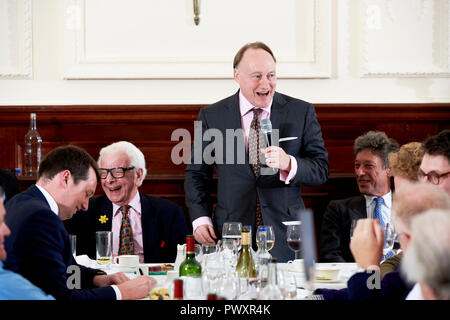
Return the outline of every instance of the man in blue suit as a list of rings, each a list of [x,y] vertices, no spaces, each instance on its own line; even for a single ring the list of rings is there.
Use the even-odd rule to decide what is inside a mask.
[[[195,238],[199,243],[214,243],[221,235],[223,223],[229,221],[236,221],[253,226],[253,237],[260,223],[273,226],[276,240],[271,254],[281,262],[294,258],[294,252],[289,249],[286,240],[286,227],[282,221],[298,220],[297,211],[305,207],[300,193],[302,185],[320,185],[328,180],[328,154],[324,146],[320,125],[317,120],[314,106],[307,102],[276,92],[276,61],[270,48],[262,42],[255,42],[243,46],[235,56],[233,65],[235,81],[239,84],[240,90],[235,94],[200,110],[198,121],[201,121],[203,132],[220,132],[223,138],[223,145],[216,150],[211,159],[202,159],[196,162],[196,154],[205,155],[213,144],[207,141],[200,145],[194,145],[191,162],[185,170],[185,184],[186,202],[192,220]],[[279,141],[266,148],[266,144],[257,138],[258,124],[269,119],[274,132],[278,130]],[[217,204],[213,210],[210,187],[214,169],[217,176]],[[236,134],[230,142],[226,138],[230,131]],[[259,150],[265,155],[257,157]],[[264,162],[269,168],[260,167]]]
[[[97,299],[101,300],[126,299],[136,299],[148,296],[148,292],[156,283],[155,279],[143,276],[130,280],[122,273],[107,275],[102,271],[79,266],[81,289],[68,289],[68,267],[77,263],[73,260],[69,236],[62,221],[70,218],[78,210],[88,208],[89,199],[95,192],[98,176],[97,165],[90,155],[80,148],[68,145],[59,147],[49,152],[40,164],[36,183],[27,190],[13,197],[7,204],[6,222],[11,230],[11,235],[5,240],[5,245],[8,256],[4,264],[5,268],[20,274],[49,294],[53,295],[56,299],[65,300]]]
[[[70,234],[77,234],[77,254],[86,254],[95,260],[96,254],[95,235],[96,231],[113,231],[113,256],[121,254],[134,254],[139,255],[141,263],[174,262],[177,251],[177,244],[184,244],[188,230],[187,222],[183,211],[181,207],[167,200],[151,197],[143,194],[138,191],[146,175],[146,164],[144,155],[136,146],[129,142],[121,141],[107,146],[101,149],[98,161],[102,188],[106,194],[90,200],[88,211],[79,211],[65,225]],[[131,229],[132,251],[128,247],[126,253],[120,242],[124,215],[122,211],[125,206],[128,208],[127,215],[129,219]]]

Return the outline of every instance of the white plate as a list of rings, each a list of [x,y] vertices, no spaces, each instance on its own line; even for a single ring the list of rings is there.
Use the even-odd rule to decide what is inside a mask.
[[[287,226],[292,225],[300,225],[301,223],[301,221],[286,221],[282,222],[282,223]]]
[[[337,283],[341,282],[340,279],[330,280],[321,280],[315,279],[315,282],[320,283]]]

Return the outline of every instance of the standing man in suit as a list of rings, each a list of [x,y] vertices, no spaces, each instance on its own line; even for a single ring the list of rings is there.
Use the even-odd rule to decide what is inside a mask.
[[[320,262],[355,262],[349,247],[350,239],[350,228],[352,221],[365,218],[376,218],[375,214],[375,210],[380,208],[382,223],[391,222],[391,216],[392,194],[390,186],[391,171],[389,165],[388,155],[393,152],[397,151],[399,147],[398,143],[392,139],[388,138],[384,132],[376,131],[370,131],[355,140],[354,147],[355,160],[354,165],[358,187],[361,195],[341,200],[331,201],[328,206],[324,214],[322,225],[320,252]],[[379,202],[377,209],[377,201]]]
[[[320,127],[312,104],[276,92],[276,60],[270,48],[261,41],[244,45],[234,57],[234,78],[241,88],[236,94],[200,110],[198,119],[201,123],[203,132],[221,132],[224,144],[212,154],[212,159],[205,159],[205,153],[212,147],[206,140],[200,145],[194,145],[190,163],[185,170],[185,185],[186,201],[193,224],[195,239],[201,243],[214,243],[221,235],[223,223],[229,221],[236,221],[253,226],[253,238],[258,226],[262,224],[273,226],[276,237],[275,245],[270,253],[280,261],[293,260],[294,254],[286,244],[286,228],[281,222],[288,220],[298,220],[297,211],[305,207],[301,197],[301,185],[319,185],[327,181],[328,175],[328,155],[324,145]],[[261,141],[260,124],[261,119],[270,119],[273,130],[278,130],[279,146],[272,145],[266,148],[266,144]],[[213,168],[218,178],[217,203],[213,214],[210,196]],[[232,140],[225,139],[230,130],[236,132]],[[258,151],[264,154],[265,162],[270,169],[263,172],[264,157]],[[203,155],[200,162],[196,161],[195,154]],[[287,138],[284,142],[281,138]]]
[[[138,191],[146,175],[146,164],[144,155],[136,146],[129,142],[121,141],[107,146],[101,149],[98,161],[101,183],[105,195],[90,200],[88,211],[79,211],[65,224],[70,234],[77,234],[77,254],[87,254],[94,260],[96,256],[96,246],[95,235],[96,231],[113,231],[113,256],[124,254],[134,254],[139,255],[141,263],[174,262],[177,251],[177,244],[184,244],[188,228],[185,216],[181,207],[167,200],[151,197],[143,194]],[[125,215],[122,208],[127,208],[131,231],[132,248],[126,248],[120,243],[123,219]]]
[[[3,267],[20,274],[47,293],[52,295],[58,300],[96,300],[137,299],[147,297],[148,293],[156,284],[155,279],[143,276],[130,280],[122,273],[107,275],[104,271],[78,266],[78,276],[75,269],[73,276],[78,277],[81,289],[69,289],[68,284],[68,268],[77,263],[73,260],[70,239],[62,221],[70,218],[78,209],[88,209],[89,198],[95,193],[98,176],[97,165],[90,155],[80,148],[69,145],[56,148],[47,154],[40,164],[36,184],[11,199],[7,204],[6,222],[12,232],[5,242],[5,247],[8,255]]]

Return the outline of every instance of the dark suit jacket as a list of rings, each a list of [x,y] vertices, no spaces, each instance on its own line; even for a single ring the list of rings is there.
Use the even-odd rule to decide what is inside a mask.
[[[294,255],[286,244],[286,228],[281,221],[297,220],[297,210],[305,207],[301,197],[301,185],[318,185],[326,182],[328,175],[328,155],[324,145],[319,124],[312,104],[278,93],[274,95],[270,118],[273,129],[279,129],[279,137],[299,137],[294,140],[282,142],[278,145],[288,154],[296,158],[298,166],[296,175],[289,185],[280,180],[279,173],[255,177],[250,166],[242,134],[229,143],[226,138],[226,129],[238,130],[242,128],[239,106],[239,92],[232,96],[200,110],[198,120],[201,121],[203,133],[208,129],[216,129],[222,134],[224,149],[215,150],[211,163],[207,164],[201,155],[210,141],[203,141],[201,145],[194,143],[191,161],[185,171],[185,185],[186,201],[192,221],[204,215],[212,218],[212,202],[210,198],[213,168],[218,178],[217,193],[217,203],[213,217],[216,235],[221,236],[223,223],[229,221],[238,221],[245,225],[253,225],[253,234],[255,234],[256,195],[258,195],[261,205],[264,224],[273,226],[276,235],[275,246],[271,251],[272,255],[282,261],[293,259]],[[244,161],[238,161],[238,154],[245,155]],[[201,163],[196,163],[199,158]]]
[[[350,239],[350,231],[351,221],[355,219],[367,218],[366,205],[365,199],[363,195],[358,196],[340,200],[336,200],[330,202],[323,217],[321,234],[320,247],[319,253],[321,262],[353,262],[355,261],[349,247]]]
[[[324,296],[324,300],[387,300],[392,301],[405,300],[405,299],[413,287],[413,285],[405,281],[398,267],[396,270],[387,274],[381,280],[381,274],[380,277],[379,287],[369,287],[368,283],[373,286],[375,283],[373,270],[372,272],[359,272],[354,274],[347,282],[347,288],[337,290],[333,289],[316,289],[313,294],[321,294]]]
[[[67,288],[67,268],[76,263],[72,261],[71,246],[69,236],[61,220],[50,208],[44,196],[36,186],[33,186],[12,198],[6,205],[6,223],[11,231],[11,235],[5,239],[5,246],[7,253],[7,258],[4,263],[4,267],[20,274],[47,293],[52,295],[57,299],[71,300],[88,299],[116,299],[115,291],[110,287],[93,288],[93,277],[98,274],[98,270],[87,268],[80,265],[82,290],[71,290]]]
[[[163,262],[167,263],[175,261],[177,250],[177,244],[181,244],[185,243],[188,228],[185,216],[181,207],[167,200],[152,197],[140,194],[142,214],[142,231],[144,255],[144,263],[151,263]],[[90,199],[88,211],[79,211],[69,220],[64,223],[69,233],[77,235],[77,255],[86,254],[92,259],[96,259],[96,246],[95,235],[96,231],[112,231],[112,215],[113,205],[105,194],[96,198]],[[108,218],[106,223],[102,223],[99,219],[104,215]]]

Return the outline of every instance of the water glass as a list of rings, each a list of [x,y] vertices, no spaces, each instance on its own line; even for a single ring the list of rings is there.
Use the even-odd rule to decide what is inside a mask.
[[[234,239],[238,248],[238,250],[240,250],[240,246],[242,229],[242,223],[238,222],[226,222],[223,224],[222,231],[222,239]]]
[[[76,255],[76,235],[72,234],[70,234],[69,237],[70,237],[71,247],[73,257],[76,257],[77,253]]]
[[[112,260],[112,249],[113,245],[112,238],[112,232],[110,231],[97,231],[96,234],[96,257],[97,263],[103,265],[108,266],[111,264]]]

